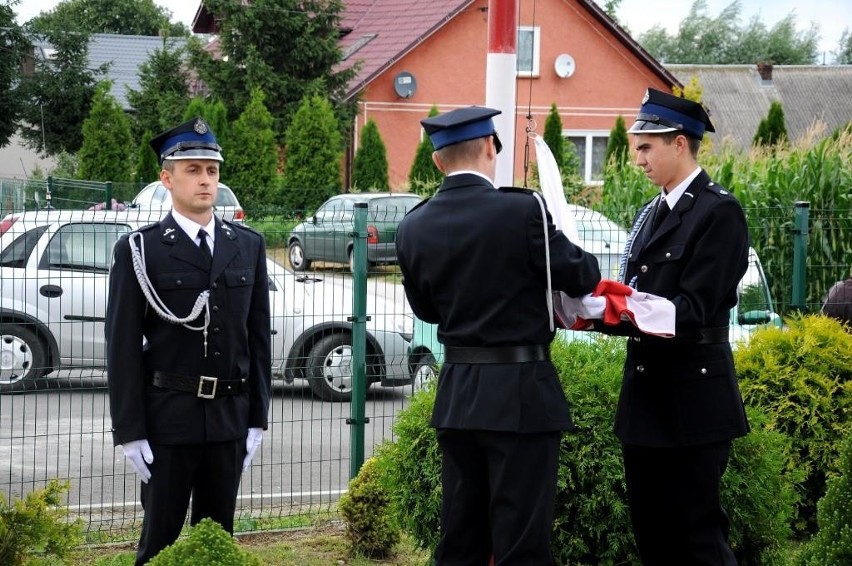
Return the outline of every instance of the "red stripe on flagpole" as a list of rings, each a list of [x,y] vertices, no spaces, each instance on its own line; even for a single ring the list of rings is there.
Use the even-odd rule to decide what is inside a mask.
[[[488,12],[489,16],[488,21],[489,30],[488,45],[488,53],[494,53],[515,54],[517,49],[517,0],[489,0]]]

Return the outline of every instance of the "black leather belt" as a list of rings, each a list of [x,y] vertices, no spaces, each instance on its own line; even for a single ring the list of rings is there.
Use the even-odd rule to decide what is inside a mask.
[[[445,362],[450,363],[477,364],[503,364],[532,362],[549,360],[549,347],[544,345],[527,345],[523,346],[485,347],[471,347],[445,346]]]
[[[157,387],[191,393],[202,399],[213,399],[221,397],[241,394],[246,380],[226,380],[208,376],[188,376],[155,370],[150,375],[150,383]]]
[[[729,326],[723,326],[719,327],[707,327],[699,329],[699,335],[700,337],[697,344],[709,344],[724,343],[729,341]]]

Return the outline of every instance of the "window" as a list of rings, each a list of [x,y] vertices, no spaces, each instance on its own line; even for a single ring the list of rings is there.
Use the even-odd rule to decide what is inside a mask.
[[[597,184],[603,183],[604,163],[609,132],[567,132],[564,137],[574,145],[575,152],[579,160],[578,172],[586,183]]]
[[[517,51],[517,75],[524,77],[538,77],[540,72],[540,28],[529,26],[519,26],[518,30]]]
[[[101,272],[108,272],[112,261],[112,250],[117,240],[124,234],[130,232],[129,226],[120,224],[94,223],[74,223],[63,226],[51,239],[41,262],[40,268],[54,268]]]

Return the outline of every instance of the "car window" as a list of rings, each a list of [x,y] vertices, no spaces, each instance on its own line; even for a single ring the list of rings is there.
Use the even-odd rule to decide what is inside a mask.
[[[215,206],[240,206],[233,192],[229,188],[219,185],[218,190],[217,197],[215,202]]]
[[[374,199],[369,202],[368,217],[374,221],[397,222],[401,221],[405,214],[415,206],[421,202],[421,199],[416,197],[392,197],[388,198]]]
[[[102,223],[73,223],[62,226],[51,239],[40,263],[40,267],[44,269],[70,269],[87,271],[108,272],[111,264],[112,256],[112,250],[116,242],[122,235],[131,231],[130,227],[122,224]]]
[[[316,214],[317,221],[326,222],[341,222],[349,220],[353,217],[354,205],[352,201],[343,199],[338,199],[327,203],[320,208]]]
[[[141,191],[137,195],[134,199],[133,203],[146,203],[150,202],[152,198],[152,194],[156,188],[156,184],[145,188]]]
[[[19,236],[0,253],[0,266],[4,267],[21,268],[25,267],[27,261],[38,241],[47,229],[47,224],[28,231]]]
[[[751,311],[769,311],[773,310],[767,286],[759,265],[754,261],[750,261],[746,272],[739,284],[738,289],[739,311],[743,313]]]
[[[157,184],[153,195],[151,199],[151,204],[163,204],[167,199],[169,194],[167,189],[161,184]]]

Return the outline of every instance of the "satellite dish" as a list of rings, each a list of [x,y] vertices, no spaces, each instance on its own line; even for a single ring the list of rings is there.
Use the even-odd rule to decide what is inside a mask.
[[[410,72],[401,72],[394,77],[394,89],[397,95],[402,98],[409,98],[414,95],[417,86],[415,77]]]
[[[576,65],[573,57],[568,54],[561,54],[555,59],[554,66],[556,74],[561,78],[566,78],[572,76],[576,69]]]

